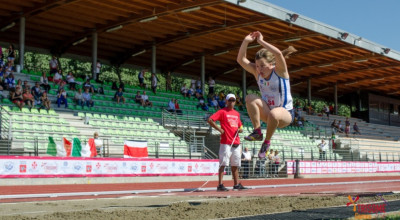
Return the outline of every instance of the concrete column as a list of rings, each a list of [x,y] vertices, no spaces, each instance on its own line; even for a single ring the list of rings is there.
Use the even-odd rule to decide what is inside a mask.
[[[98,35],[97,32],[93,32],[95,33],[92,33],[92,78],[95,79],[96,79],[96,74],[97,58],[98,60],[97,55],[98,39]]]
[[[244,104],[247,93],[246,82],[247,84],[246,79],[246,70],[244,69],[242,69],[242,97],[243,95],[242,100],[243,104]]]
[[[201,57],[201,83],[202,95],[205,96],[205,57],[203,54]]]
[[[21,71],[24,67],[24,61],[25,43],[25,17],[21,17],[20,19],[20,23],[19,40],[19,61],[20,69]]]
[[[152,64],[151,68],[151,72],[153,73],[156,73],[156,47],[155,42],[152,46],[152,61],[151,66]]]
[[[307,82],[307,87],[308,101],[308,105],[311,105],[311,78],[309,78]]]
[[[338,102],[337,89],[337,85],[335,82],[334,89],[334,111],[336,115],[338,112]]]

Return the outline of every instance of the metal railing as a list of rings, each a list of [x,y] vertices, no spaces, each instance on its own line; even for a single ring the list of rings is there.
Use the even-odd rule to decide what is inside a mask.
[[[207,124],[207,120],[210,115],[206,113],[205,112],[203,116],[197,116],[186,114],[184,114],[172,113],[165,109],[163,109],[162,112],[162,125],[165,127],[171,127],[197,129],[210,129],[210,127],[208,123]]]

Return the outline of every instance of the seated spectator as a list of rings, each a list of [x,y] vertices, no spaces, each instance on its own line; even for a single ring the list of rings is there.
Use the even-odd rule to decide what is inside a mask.
[[[8,55],[8,57],[7,55],[8,63],[11,63],[11,65],[14,65],[14,61],[16,56],[15,51],[14,45],[12,44],[11,43],[9,47],[6,51]]]
[[[226,104],[225,100],[223,99],[222,99],[218,101],[219,107],[220,108],[225,108]]]
[[[195,96],[198,100],[199,99],[203,98],[202,93],[202,91],[200,87],[197,87],[195,92]]]
[[[63,89],[62,89],[58,92],[57,97],[57,102],[58,108],[60,108],[60,104],[65,104],[65,108],[69,107],[68,106],[67,99],[67,94],[65,90]]]
[[[205,111],[208,111],[209,108],[208,107],[205,103],[204,99],[200,99],[199,101],[199,105],[198,103],[197,108],[200,108]]]
[[[143,96],[141,96],[139,91],[137,91],[137,95],[135,97],[135,102],[143,106],[144,104],[142,97]]]
[[[341,121],[339,121],[336,127],[338,132],[343,133],[344,130],[342,126]]]
[[[173,98],[169,101],[167,110],[172,113],[175,113],[175,109],[176,111],[175,106],[175,102]]]
[[[34,107],[34,103],[35,101],[33,96],[29,91],[26,87],[23,91],[23,100],[25,104],[26,105],[28,106],[31,111],[32,107]]]
[[[353,132],[354,130],[353,134],[357,134],[361,135],[359,128],[356,122],[355,122],[353,126]]]
[[[74,99],[75,103],[80,106],[83,106],[83,104],[82,90],[80,87],[76,93],[75,91]]]
[[[40,79],[40,84],[41,82],[40,86],[42,86],[44,90],[48,93],[51,88],[49,84],[47,83],[49,82],[45,72],[44,71]]]
[[[7,78],[5,80],[6,90],[15,91],[15,81],[14,76],[11,72],[11,74],[9,74]]]
[[[223,91],[220,91],[218,95],[219,100],[225,100],[225,95]],[[220,107],[222,108],[226,107],[224,106],[225,107]]]
[[[83,104],[89,107],[93,107],[94,105],[94,103],[91,97],[91,94],[89,93],[89,89],[87,86],[85,89],[85,92],[82,94]]]
[[[47,110],[50,110],[50,106],[51,104],[50,100],[47,95],[47,92],[43,92],[42,96],[41,97],[41,103],[43,107]]]
[[[70,89],[75,91],[76,89],[76,85],[75,78],[72,73],[73,72],[69,72],[66,78],[67,82],[69,85],[69,87]]]
[[[90,83],[90,79],[87,79],[85,83],[84,82],[83,87],[86,91],[87,88],[89,92],[90,91],[93,95],[94,91],[94,86]]]
[[[120,89],[115,93],[114,98],[116,99],[117,103],[121,103],[120,102],[121,99],[125,105],[125,99],[123,95],[123,90],[122,88],[118,88]]]
[[[179,107],[178,101],[179,100],[175,99],[175,110],[177,114],[181,115],[182,114],[182,110],[180,110],[180,105]]]
[[[62,77],[62,73],[61,70],[60,70],[56,72],[53,78],[53,81],[55,85],[59,85],[61,83],[63,75]]]
[[[155,74],[156,73],[152,73],[151,78],[151,88],[154,94],[156,94],[157,86],[159,80]]]
[[[56,56],[53,55],[51,60],[49,61],[50,75],[53,74],[55,74],[58,70],[58,62]]]
[[[35,105],[38,104],[42,103],[41,102],[42,92],[41,88],[38,81],[37,83],[36,81],[34,88],[33,86],[31,92],[34,97],[35,101],[36,101]]]
[[[210,106],[216,109],[216,110],[220,109],[218,102],[215,98],[216,97],[212,97],[212,99],[210,103]]]
[[[193,77],[193,79],[191,79],[191,84],[190,88],[195,89],[196,87],[196,81]]]
[[[19,88],[14,91],[16,92],[12,92],[11,95],[11,101],[18,107],[22,110],[22,108],[24,105],[24,103],[22,93],[20,88]]]
[[[146,91],[143,91],[142,99],[143,101],[143,106],[149,106],[153,107],[153,103],[149,101],[149,99],[147,95],[146,96]]]
[[[11,74],[12,74],[13,70],[13,66],[12,65],[9,61],[7,65],[7,67],[6,65],[4,72],[5,70],[5,77]]]
[[[17,89],[18,88],[22,91],[23,91],[22,86],[22,82],[19,78],[19,80],[17,80],[17,83],[15,87]]]
[[[237,97],[235,106],[236,106],[241,110],[243,110],[243,103],[239,95],[236,95],[236,97]]]
[[[194,93],[194,89],[193,88],[189,88],[187,92],[187,96],[186,97],[190,98],[195,95]]]
[[[349,137],[350,129],[350,122],[348,117],[347,116],[345,123],[345,131],[346,137]]]
[[[24,91],[25,89],[30,90],[31,89],[30,84],[29,86],[28,81],[25,80],[23,83],[22,88]]]
[[[186,86],[186,84],[182,84],[184,85],[181,87],[181,94],[185,97],[187,97],[187,94],[188,90]]]

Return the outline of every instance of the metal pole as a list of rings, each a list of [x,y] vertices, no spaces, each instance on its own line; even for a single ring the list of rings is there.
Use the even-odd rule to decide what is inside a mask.
[[[308,97],[307,95],[308,99],[308,104],[310,107],[311,103],[311,79],[310,77],[307,81],[307,91]]]
[[[97,32],[93,32],[95,33],[92,33],[92,78],[95,79],[96,79],[96,75],[97,61],[97,54],[98,40],[98,36]]]
[[[20,48],[19,55],[19,61],[20,69],[21,71],[24,67],[24,61],[25,43],[25,17],[21,17],[20,19],[20,23],[19,40],[19,50]]]
[[[175,159],[175,142],[173,142],[173,159]]]
[[[338,103],[337,88],[337,83],[335,83],[334,88],[334,111],[337,116],[338,113]]]
[[[311,147],[311,161],[315,160],[314,159],[313,153],[313,149]]]

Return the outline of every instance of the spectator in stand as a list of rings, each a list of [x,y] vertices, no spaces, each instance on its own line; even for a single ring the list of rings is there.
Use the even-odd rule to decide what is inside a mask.
[[[23,83],[22,88],[23,90],[27,89],[29,91],[31,89],[30,85],[29,85],[27,80],[26,79]]]
[[[45,72],[43,72],[41,77],[40,80],[41,84],[40,84],[47,93],[48,93],[51,88],[49,84],[49,82]]]
[[[353,126],[353,132],[354,130],[353,134],[357,134],[361,135],[359,128],[356,122],[355,122]]]
[[[181,94],[185,97],[187,97],[187,94],[188,90],[186,86],[186,84],[182,84],[184,85],[181,87]]]
[[[82,95],[83,103],[83,105],[85,105],[89,107],[93,107],[94,106],[94,102],[93,101],[90,93],[89,92],[89,88],[87,87],[86,86],[85,91]]]
[[[5,66],[4,57],[4,56],[1,52],[1,49],[0,50],[1,55],[0,53],[0,68]]]
[[[145,88],[146,88],[146,84],[144,82],[145,77],[145,73],[149,70],[146,69],[144,69],[140,71],[138,75],[139,85],[140,87]]]
[[[82,90],[80,87],[76,93],[75,91],[74,100],[77,105],[84,107],[82,106],[84,105],[83,98]]]
[[[117,103],[121,103],[120,102],[121,99],[125,105],[125,97],[124,99],[122,88],[118,88],[120,89],[115,93],[114,98],[116,99]]]
[[[340,120],[337,125],[337,128],[338,132],[343,133],[344,130],[342,125]]]
[[[179,107],[178,101],[179,100],[175,99],[175,110],[177,114],[181,115],[182,114],[182,110],[180,110],[180,105]]]
[[[62,81],[62,76],[63,78],[62,73],[62,71],[60,70],[56,72],[55,73],[53,79],[54,84],[56,85],[60,85],[60,84]]]
[[[156,94],[157,87],[158,81],[158,79],[155,73],[152,73],[151,78],[151,87],[154,94]]]
[[[143,105],[144,107],[149,106],[153,107],[153,103],[149,101],[149,99],[147,95],[146,96],[146,91],[143,91],[142,99],[143,101]]]
[[[100,158],[101,157],[101,153],[103,152],[101,152],[103,148],[103,142],[100,138],[99,140],[99,136],[97,132],[94,133],[94,138],[97,154]]]
[[[227,103],[223,100],[225,99],[222,99],[218,101],[219,107],[221,108],[225,108],[226,104]]]
[[[193,96],[194,96],[195,92],[193,88],[189,88],[187,92],[187,97],[190,98]]]
[[[331,114],[334,114],[334,108],[332,104],[329,106],[329,110]]]
[[[241,176],[245,179],[248,179],[249,177],[250,166],[251,156],[251,152],[247,149],[249,148],[245,147],[243,152],[242,155],[242,162],[243,172],[243,176]]]
[[[166,91],[172,91],[172,85],[171,87],[172,81],[171,73],[172,72],[168,71],[166,77]]]
[[[319,151],[319,160],[325,160],[326,158],[326,153],[328,146],[326,142],[325,143],[324,139],[321,139],[321,143],[318,145]]]
[[[15,91],[15,81],[14,76],[11,72],[11,74],[9,74],[5,81],[6,89],[6,90]]]
[[[173,98],[169,101],[168,105],[168,109],[167,110],[172,113],[175,113],[176,112],[175,105],[175,100]]]
[[[219,99],[220,100],[224,100],[225,99],[225,95],[223,91],[220,91],[218,95]],[[222,106],[221,108],[223,108]]]
[[[5,68],[4,72],[5,70],[4,77],[10,76],[8,75],[12,74],[14,68],[13,67],[11,62],[8,62],[6,67]]]
[[[42,96],[41,97],[41,101],[43,108],[44,106],[46,110],[50,110],[50,105],[51,103],[47,95],[47,92],[43,92]]]
[[[302,108],[299,100],[297,100],[294,106],[295,113],[297,113],[300,118],[302,114]]]
[[[327,117],[327,118],[329,122],[329,116],[330,112],[329,108],[325,105],[323,106],[323,110]]]
[[[72,72],[69,72],[66,78],[68,85],[69,83],[69,88],[74,91],[76,90],[76,86],[75,77],[74,77]]]
[[[143,101],[142,96],[141,96],[139,91],[137,91],[137,95],[135,97],[135,102],[143,106],[144,106],[144,102]]]
[[[38,104],[42,103],[41,102],[42,92],[41,88],[39,84],[39,82],[36,82],[34,87],[32,87],[31,92],[34,97],[35,101],[36,101],[35,105]]]
[[[208,111],[209,109],[204,100],[205,99],[200,99],[199,101],[199,105],[198,103],[197,108],[200,108],[204,111]]]
[[[193,77],[193,79],[191,79],[191,87],[189,88],[192,88],[194,90],[196,87],[196,81]]]
[[[201,87],[199,85],[196,89],[195,94],[195,96],[198,100],[203,99],[204,99],[202,93]]]
[[[119,90],[121,88],[123,92],[125,92],[124,85],[125,84],[121,81],[119,86],[117,90]]]
[[[16,56],[15,51],[14,45],[12,44],[10,44],[9,47],[6,52],[8,55],[7,60],[8,58],[8,61],[11,65],[12,66],[14,65],[14,61]]]
[[[275,150],[275,154],[273,158],[274,164],[274,177],[279,177],[278,174],[279,169],[280,161],[279,151],[277,150]]]
[[[202,88],[202,84],[201,79],[199,76],[196,82],[196,87],[194,88],[199,88],[199,86],[201,90]]]
[[[87,79],[85,83],[84,82],[83,87],[86,91],[87,88],[89,92],[90,91],[93,95],[94,91],[94,86],[90,83],[90,79]]]
[[[101,64],[99,60],[97,60],[96,65],[95,77],[95,81],[99,83],[101,83],[103,82],[99,80],[100,75],[101,71],[102,64]]]
[[[23,97],[22,95],[21,88],[17,88],[14,93],[13,91],[11,94],[11,99],[14,104],[16,104],[16,106],[20,108],[21,111],[24,104]]]
[[[52,74],[56,74],[54,73],[58,72],[59,67],[58,62],[56,56],[53,55],[51,60],[49,61],[50,75]]]
[[[25,104],[26,105],[28,106],[31,111],[32,107],[34,107],[34,103],[35,101],[33,95],[30,93],[28,88],[25,88],[23,91],[23,100]]]
[[[19,80],[17,80],[17,83],[15,87],[17,89],[18,88],[22,91],[23,91],[22,88],[22,82],[19,78]]]
[[[349,137],[350,129],[350,122],[348,117],[346,117],[345,126],[345,131],[346,137]]]
[[[214,94],[215,81],[214,80],[210,75],[208,83],[209,87],[209,94]]]
[[[67,99],[67,94],[65,90],[64,89],[60,89],[57,95],[57,102],[58,108],[60,108],[60,104],[65,104],[65,108],[69,107],[68,106]]]
[[[218,102],[215,98],[216,97],[212,97],[212,99],[210,103],[210,106],[214,108],[215,108],[215,110],[221,109],[220,108]]]

